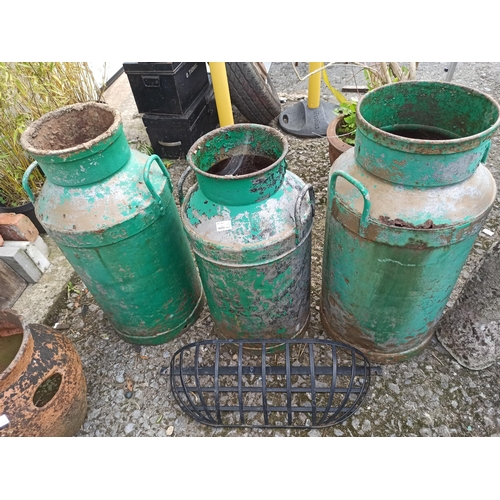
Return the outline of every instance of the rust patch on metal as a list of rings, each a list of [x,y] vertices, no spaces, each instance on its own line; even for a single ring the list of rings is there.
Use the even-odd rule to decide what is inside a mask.
[[[329,313],[327,314],[323,301],[324,297],[322,299],[320,310],[321,321],[326,334],[333,340],[345,343],[362,351],[368,358],[373,363],[389,364],[403,362],[421,353],[425,348],[433,336],[433,327],[436,321],[428,325],[429,329],[426,334],[412,338],[408,336],[408,341],[403,346],[399,345],[394,342],[387,342],[384,344],[378,344],[368,335],[363,330],[358,324],[355,318],[342,307],[332,294],[328,294],[328,301]],[[404,346],[404,350],[400,349]]]
[[[394,219],[391,219],[387,216],[380,216],[379,221],[384,225],[397,227],[415,229],[437,229],[447,227],[446,224],[436,224],[430,219],[421,224],[417,225],[404,221],[398,218]]]

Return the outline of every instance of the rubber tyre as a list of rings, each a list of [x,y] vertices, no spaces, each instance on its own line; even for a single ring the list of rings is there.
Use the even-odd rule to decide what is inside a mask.
[[[253,63],[243,62],[230,62],[226,64],[226,69],[230,94],[232,102],[245,118],[251,122],[266,125],[268,124],[281,113],[281,103],[269,77],[264,81],[261,75]]]

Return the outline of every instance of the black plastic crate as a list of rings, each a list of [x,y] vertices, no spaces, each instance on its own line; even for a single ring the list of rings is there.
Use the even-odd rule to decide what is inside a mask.
[[[203,93],[202,92],[184,115],[166,114],[144,114],[142,118],[154,153],[163,158],[173,159],[185,157],[193,143],[202,136],[218,127],[218,117],[212,86],[208,85]]]
[[[206,67],[206,63],[202,62],[131,62],[122,64],[129,81],[139,113],[151,113],[184,114],[199,96],[209,82]]]

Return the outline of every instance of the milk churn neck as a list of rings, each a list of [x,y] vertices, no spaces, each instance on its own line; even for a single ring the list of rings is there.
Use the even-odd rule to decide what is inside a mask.
[[[131,154],[123,129],[121,117],[118,111],[104,104],[93,102],[88,102],[66,106],[45,115],[30,125],[21,137],[21,146],[34,157],[49,180],[56,185],[67,186],[83,185],[99,181],[108,177],[124,166]],[[108,162],[96,161],[96,157],[108,148],[112,148],[112,154],[106,156],[113,160]]]
[[[500,125],[500,106],[489,96],[470,88],[454,84],[429,81],[406,81],[384,86],[371,91],[362,98],[357,108],[357,124],[355,153],[358,164],[378,177],[398,184],[425,187],[449,185],[463,181],[472,175],[480,163],[485,163],[490,145],[490,138]]]
[[[288,143],[285,137],[273,128],[256,124],[238,124],[217,129],[207,134],[194,143],[187,155],[188,163],[195,173],[199,187],[206,197],[213,202],[231,206],[253,204],[268,198],[278,191],[283,182],[287,166],[285,158],[288,151]],[[213,172],[213,167],[224,160],[234,161],[233,158],[244,158],[249,156],[261,157],[267,160],[268,165],[253,171],[248,169],[238,172],[238,163],[233,170],[230,165],[228,174]]]

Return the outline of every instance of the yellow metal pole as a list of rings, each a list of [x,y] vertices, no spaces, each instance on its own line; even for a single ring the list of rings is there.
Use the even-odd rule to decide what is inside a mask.
[[[320,105],[320,98],[321,76],[321,72],[317,72],[309,77],[308,88],[308,108],[313,109],[317,109]],[[310,73],[321,68],[323,64],[322,62],[309,62],[309,71]]]
[[[209,62],[210,70],[214,92],[220,127],[234,124],[234,120],[233,116],[231,103],[228,83],[225,62]]]

